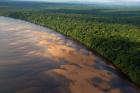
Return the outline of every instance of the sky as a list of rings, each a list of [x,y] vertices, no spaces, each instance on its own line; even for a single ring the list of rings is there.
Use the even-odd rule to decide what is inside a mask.
[[[43,1],[56,2],[67,2],[65,1],[70,2],[78,1],[81,2],[87,2],[85,1],[92,2],[140,2],[140,0],[31,0],[34,1]]]
[[[18,1],[41,1],[54,2],[90,2],[103,3],[125,3],[123,4],[128,3],[139,3],[140,5],[140,0],[15,0]]]

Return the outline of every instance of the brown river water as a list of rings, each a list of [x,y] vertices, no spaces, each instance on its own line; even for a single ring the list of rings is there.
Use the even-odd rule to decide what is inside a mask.
[[[49,29],[27,22],[10,18],[0,17],[0,93],[140,93],[140,92],[132,83],[121,76],[120,75],[117,69],[110,64],[107,64],[104,60],[82,46],[71,40]]]

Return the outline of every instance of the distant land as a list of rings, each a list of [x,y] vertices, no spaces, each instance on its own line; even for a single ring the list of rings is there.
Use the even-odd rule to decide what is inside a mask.
[[[94,4],[101,5],[113,6],[111,5],[116,6],[135,6],[140,7],[140,1],[134,2],[116,2],[118,1],[114,2],[95,2],[85,1],[87,2],[83,1],[65,1],[61,2],[49,1],[43,1],[39,0],[41,1],[27,0],[20,0],[22,1],[16,0],[3,0],[5,1],[1,0],[0,1],[1,2],[8,2],[6,1],[11,2],[37,2],[50,3],[63,3],[76,4],[84,4],[88,5],[86,4],[91,5],[96,5]]]

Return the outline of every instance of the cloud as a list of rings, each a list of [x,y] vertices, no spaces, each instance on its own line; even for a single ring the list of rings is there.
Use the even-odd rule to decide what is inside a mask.
[[[140,0],[87,0],[89,1],[85,0],[15,0],[18,1],[43,1],[56,2],[93,2],[106,3],[126,3],[124,2],[129,3],[139,2],[140,4]],[[0,1],[4,1],[2,0],[0,0]],[[13,0],[8,0],[11,1]]]
[[[140,2],[140,0],[89,0],[87,1],[93,2]],[[87,0],[79,0],[81,1],[85,1]]]

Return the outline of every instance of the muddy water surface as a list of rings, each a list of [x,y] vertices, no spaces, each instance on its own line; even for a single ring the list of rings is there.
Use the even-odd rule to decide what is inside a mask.
[[[4,17],[0,17],[0,93],[140,93],[131,83],[120,76],[116,73],[120,73],[111,65],[107,64],[100,58],[89,51],[85,48],[81,46],[59,34],[47,28],[45,28],[23,21],[13,19]]]

